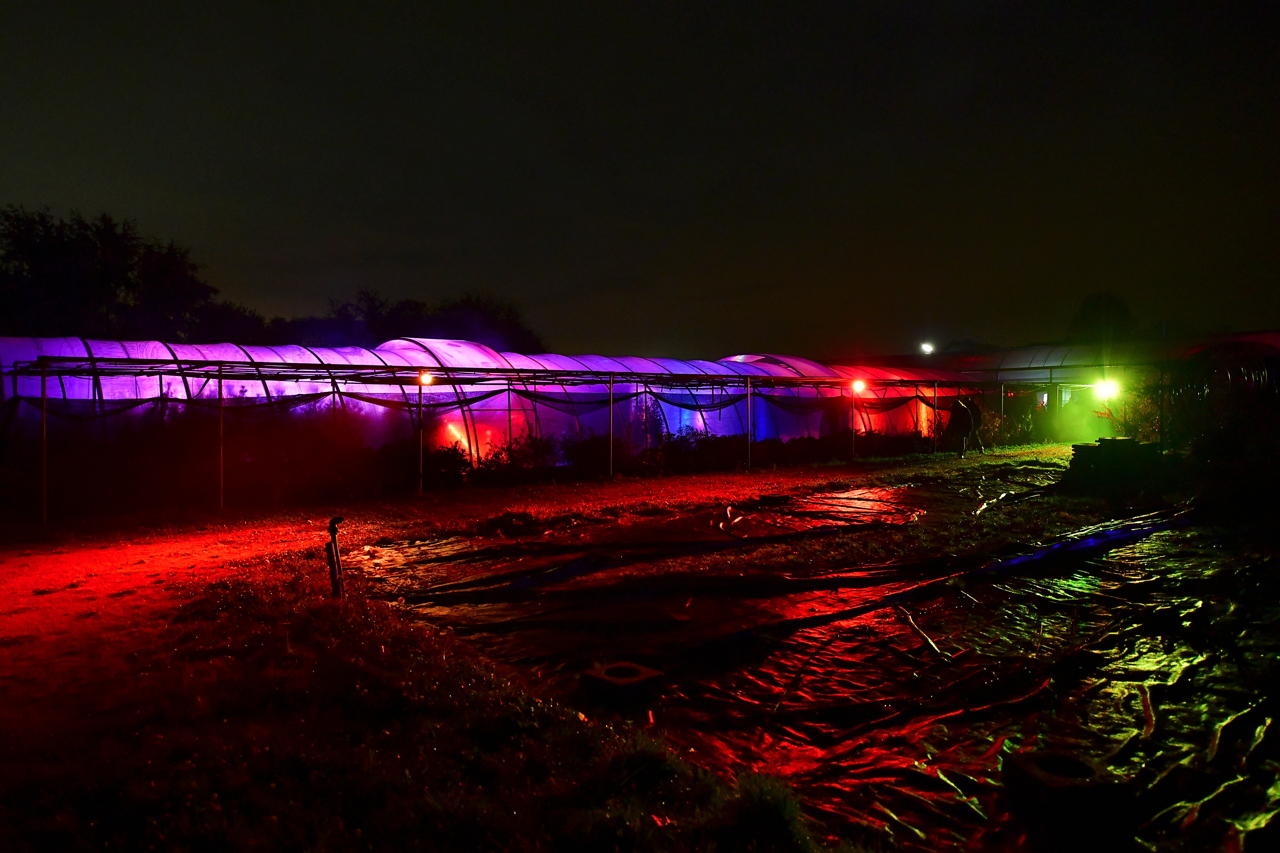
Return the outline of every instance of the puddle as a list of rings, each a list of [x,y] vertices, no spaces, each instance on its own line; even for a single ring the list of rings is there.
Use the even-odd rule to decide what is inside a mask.
[[[862,489],[806,496],[774,496],[762,497],[726,510],[726,519],[718,523],[720,529],[738,536],[760,535],[781,530],[795,531],[816,529],[822,527],[875,524],[889,525],[904,524],[917,520],[924,510],[911,501],[906,487],[894,488]]]

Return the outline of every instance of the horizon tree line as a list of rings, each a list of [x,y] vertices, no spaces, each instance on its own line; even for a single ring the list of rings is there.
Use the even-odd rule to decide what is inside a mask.
[[[332,299],[325,315],[295,318],[267,317],[250,307],[217,297],[220,292],[201,277],[201,269],[188,248],[142,235],[135,220],[117,220],[105,212],[88,219],[75,210],[66,218],[56,217],[46,209],[33,211],[12,204],[0,210],[0,335],[31,337],[80,337],[113,340],[160,340],[179,343],[209,344],[232,341],[252,345],[373,346],[396,337],[425,337],[473,340],[501,350],[537,353],[547,351],[543,339],[527,325],[517,304],[497,297],[472,293],[431,302],[416,299],[388,300],[373,289],[361,288],[352,299]]]
[[[142,236],[135,220],[117,220],[105,212],[88,219],[75,210],[65,218],[11,204],[0,210],[0,335],[40,337],[70,336],[120,340],[162,340],[181,343],[235,342],[252,345],[373,346],[399,336],[472,340],[502,350],[529,353],[547,352],[547,343],[527,324],[518,305],[496,296],[469,293],[432,302],[410,298],[392,301],[371,288],[362,288],[350,299],[331,299],[325,315],[291,318],[265,316],[251,307],[217,298],[219,291],[200,276],[202,267],[185,246]],[[1117,343],[1148,337],[1124,300],[1109,290],[1086,294],[1061,340],[1071,343]],[[989,348],[973,341],[954,341],[942,351]]]

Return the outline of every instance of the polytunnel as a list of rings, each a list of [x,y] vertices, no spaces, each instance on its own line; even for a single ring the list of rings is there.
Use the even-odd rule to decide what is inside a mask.
[[[937,436],[955,395],[972,393],[974,382],[959,374],[923,368],[832,366],[795,356],[744,353],[714,361],[647,357],[510,353],[462,340],[399,338],[374,347],[249,346],[229,343],[206,345],[88,340],[80,338],[0,338],[0,401],[6,456],[30,454],[38,437],[42,455],[93,438],[108,453],[122,452],[112,438],[166,429],[175,443],[184,422],[218,423],[218,464],[267,467],[269,458],[284,458],[293,469],[314,465],[324,449],[307,456],[299,437],[309,425],[343,435],[341,440],[374,450],[406,442],[422,448],[456,447],[472,466],[523,439],[560,442],[607,436],[626,451],[639,452],[673,435],[749,436],[754,441],[814,438],[848,430],[852,418],[861,434]],[[239,431],[275,432],[276,448],[235,451],[228,463],[224,436],[253,421]],[[192,441],[209,445],[191,426]],[[271,477],[262,475],[262,488],[271,488]],[[195,467],[212,464],[202,457]]]

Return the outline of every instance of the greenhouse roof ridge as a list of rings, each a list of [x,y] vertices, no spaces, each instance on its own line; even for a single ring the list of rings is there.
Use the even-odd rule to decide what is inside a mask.
[[[918,368],[854,367],[822,364],[802,357],[771,354],[741,354],[714,361],[635,357],[502,353],[471,341],[399,338],[374,348],[352,347],[329,348],[294,346],[261,347],[232,344],[196,345],[149,342],[92,341],[80,338],[0,338],[0,367],[7,376],[96,378],[117,377],[173,377],[185,380],[305,383],[331,385],[408,386],[421,384],[424,376],[437,385],[495,385],[510,384],[596,385],[607,382],[683,388],[732,387],[736,386],[845,388],[854,379],[875,385],[973,385],[973,379],[945,371]]]

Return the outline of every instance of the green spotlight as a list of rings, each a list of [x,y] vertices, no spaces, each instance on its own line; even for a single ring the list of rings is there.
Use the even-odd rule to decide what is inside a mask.
[[[1099,382],[1094,386],[1096,394],[1100,400],[1106,400],[1117,396],[1120,390],[1119,385],[1115,380],[1106,379]]]

